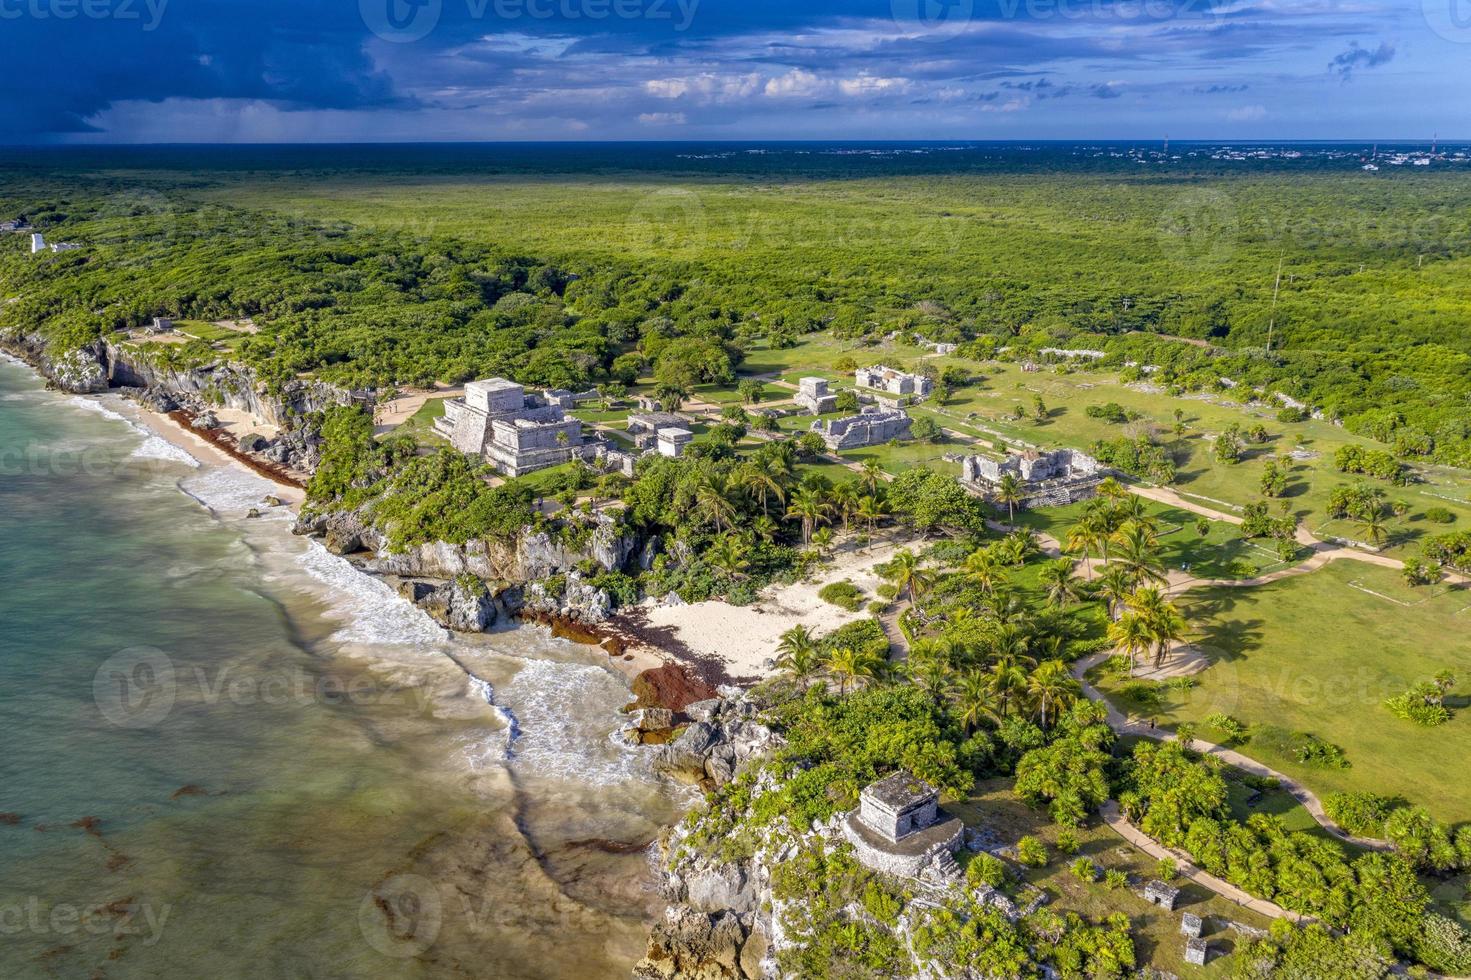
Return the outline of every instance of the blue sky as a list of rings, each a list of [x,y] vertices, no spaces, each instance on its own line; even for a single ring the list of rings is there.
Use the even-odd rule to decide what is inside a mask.
[[[0,142],[208,142],[580,139],[1066,139],[1070,138],[1285,139],[1471,137],[1471,0],[846,0],[118,0],[0,0],[7,69],[0,84]]]

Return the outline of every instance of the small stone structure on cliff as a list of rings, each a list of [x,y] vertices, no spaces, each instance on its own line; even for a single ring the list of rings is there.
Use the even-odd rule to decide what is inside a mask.
[[[1107,471],[1097,460],[1077,450],[1060,449],[1050,452],[1031,450],[1011,454],[1004,461],[977,455],[965,456],[962,461],[962,480],[987,495],[991,495],[1007,475],[1015,476],[1023,486],[1022,506],[1028,508],[1043,506],[1060,506],[1092,497]]]
[[[878,781],[861,791],[859,807],[842,819],[842,832],[854,848],[859,861],[875,870],[904,877],[915,877],[943,854],[949,855],[961,845],[964,827],[959,819],[945,817],[938,809],[938,793],[931,785],[902,770]]]

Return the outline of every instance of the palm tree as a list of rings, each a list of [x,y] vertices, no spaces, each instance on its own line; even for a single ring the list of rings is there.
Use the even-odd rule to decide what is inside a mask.
[[[933,573],[923,567],[920,560],[907,548],[899,551],[890,563],[886,576],[898,589],[900,593],[907,596],[910,609],[914,609],[918,598],[929,586],[933,580]]]
[[[869,459],[862,464],[858,479],[870,495],[876,495],[880,486],[885,482],[883,469],[875,460]]]
[[[733,534],[725,534],[716,538],[705,551],[705,559],[711,564],[726,571],[736,578],[741,578],[750,567],[748,543],[742,538]]]
[[[1049,601],[1064,609],[1081,596],[1081,584],[1074,570],[1074,563],[1072,559],[1064,557],[1047,562],[1042,568],[1040,580],[1045,588]]]
[[[735,517],[738,510],[728,496],[728,486],[725,478],[718,476],[709,476],[702,480],[696,491],[696,507],[703,518],[715,525],[717,533],[722,533]]]
[[[688,390],[681,385],[669,384],[662,384],[657,387],[655,395],[664,411],[673,413],[679,411],[689,394]]]
[[[1357,521],[1357,526],[1359,530],[1365,537],[1368,543],[1376,547],[1382,546],[1389,536],[1385,519],[1381,510],[1377,507],[1364,513]]]
[[[996,488],[997,501],[1007,506],[1009,523],[1014,521],[1015,507],[1020,504],[1023,497],[1023,486],[1019,477],[1015,473],[1008,472],[1003,475]]]
[[[828,656],[824,665],[828,673],[839,681],[840,693],[847,694],[850,686],[860,679],[870,679],[880,676],[886,667],[886,661],[869,651],[861,651],[849,646],[836,648]]]
[[[1006,574],[1001,564],[993,553],[990,547],[980,547],[967,557],[964,564],[964,572],[972,580],[988,595],[994,592],[996,586],[1006,578]]]
[[[802,524],[803,545],[811,545],[813,531],[819,523],[825,523],[828,515],[831,511],[831,506],[818,491],[809,487],[799,487],[790,495],[786,516],[790,519],[800,519]]]
[[[1105,602],[1110,619],[1116,619],[1119,611],[1135,588],[1135,584],[1131,580],[1128,572],[1119,565],[1108,566],[1093,582],[1094,594]]]
[[[1013,702],[1019,693],[1026,688],[1028,673],[1020,660],[1013,658],[1001,658],[996,661],[985,675],[988,694],[994,700],[1000,703],[1000,716],[1010,715]]]
[[[1134,583],[1141,584],[1150,581],[1164,583],[1166,579],[1159,557],[1159,548],[1156,537],[1146,526],[1130,520],[1121,527],[1114,537],[1117,563]]]
[[[972,670],[958,677],[951,690],[951,697],[957,717],[966,733],[970,733],[985,719],[1000,720],[1000,716],[993,706],[991,685],[987,675],[978,670]]]
[[[1059,660],[1048,660],[1039,665],[1027,679],[1027,691],[1038,708],[1041,727],[1045,732],[1048,726],[1049,708],[1056,706],[1060,712],[1080,695],[1081,689],[1077,681],[1072,678],[1063,662]]]
[[[810,629],[803,625],[797,625],[784,632],[779,643],[776,664],[778,669],[804,682],[816,672],[820,662],[818,645]]]
[[[768,504],[769,497],[775,497],[779,503],[784,504],[786,499],[785,488],[776,474],[761,466],[752,464],[742,468],[740,476],[741,485],[754,493],[761,506],[763,516],[769,515]]]
[[[845,481],[834,486],[831,495],[831,501],[838,517],[842,520],[844,534],[850,530],[850,523],[855,514],[860,493],[860,484],[856,479]]]
[[[871,494],[861,496],[857,502],[854,515],[868,526],[868,536],[871,541],[876,532],[876,523],[887,515],[887,507],[881,499]]]
[[[1134,612],[1125,612],[1118,620],[1111,622],[1108,628],[1108,638],[1117,650],[1128,656],[1130,667],[1129,676],[1133,677],[1138,656],[1151,648],[1153,641],[1152,634],[1144,617]]]
[[[1138,589],[1128,601],[1129,608],[1142,619],[1150,639],[1150,645],[1155,652],[1154,661],[1156,669],[1162,666],[1176,641],[1184,638],[1187,626],[1177,607],[1166,598],[1159,588],[1152,587]]]
[[[774,540],[779,530],[778,526],[772,518],[764,514],[755,518],[752,524],[752,532],[761,541],[769,543]]]
[[[1099,485],[1097,489],[1098,494],[1107,500],[1114,501],[1121,500],[1129,494],[1128,489],[1114,477],[1106,477]]]
[[[1091,551],[1102,544],[1104,540],[1099,521],[1094,513],[1086,513],[1069,528],[1065,546],[1068,551],[1082,555],[1087,572],[1091,577]]]

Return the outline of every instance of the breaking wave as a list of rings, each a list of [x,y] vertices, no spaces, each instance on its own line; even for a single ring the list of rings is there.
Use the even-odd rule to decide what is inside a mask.
[[[529,658],[500,693],[500,700],[511,707],[520,726],[511,763],[533,774],[598,785],[610,785],[650,776],[645,759],[638,751],[615,740],[610,730],[614,705],[627,700],[627,689],[616,675],[599,666]]]
[[[196,468],[200,467],[200,461],[183,449],[156,435],[149,434],[141,445],[130,454],[133,458],[174,462]]]
[[[332,615],[345,621],[345,625],[331,636],[334,641],[345,643],[399,645],[442,644],[449,635],[425,613],[377,579],[360,572],[345,560],[330,553],[320,542],[312,541],[296,561],[311,577],[329,588],[333,599],[329,606]]]

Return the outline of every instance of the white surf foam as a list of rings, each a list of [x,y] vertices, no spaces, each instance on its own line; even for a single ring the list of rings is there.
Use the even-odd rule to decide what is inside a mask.
[[[183,449],[171,443],[159,436],[150,434],[145,438],[143,443],[129,455],[133,458],[174,462],[196,468],[200,467],[200,461]]]
[[[332,640],[345,643],[400,645],[441,644],[449,635],[425,613],[377,579],[360,572],[345,560],[328,552],[319,542],[313,541],[297,560],[300,566],[314,579],[328,587],[332,600],[329,605],[332,614],[344,621],[344,626],[333,634]]]
[[[210,510],[222,516],[231,517],[242,516],[252,507],[260,508],[263,518],[282,515],[281,520],[290,516],[286,508],[266,508],[262,506],[263,498],[275,490],[274,484],[252,473],[231,467],[211,467],[203,469],[199,475],[189,477],[180,482],[179,489]]]
[[[498,699],[512,709],[520,727],[512,758],[513,764],[535,774],[595,785],[612,785],[650,776],[645,759],[634,749],[616,741],[610,730],[613,706],[626,698],[626,690],[618,678],[600,666],[527,659],[512,681],[502,689]]]
[[[462,754],[474,769],[482,769],[492,765],[500,765],[512,757],[516,740],[521,733],[515,715],[496,702],[494,686],[490,682],[471,674],[469,678],[471,690],[483,699],[504,727],[486,737],[468,736],[463,740]]]
[[[123,422],[128,425],[136,431],[142,431],[141,427],[130,421],[126,417],[103,404],[95,398],[77,395],[68,398],[68,404],[79,409],[101,415],[106,418]]]

